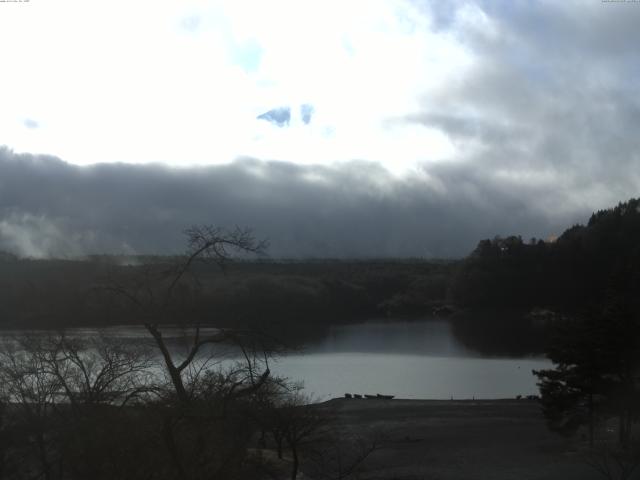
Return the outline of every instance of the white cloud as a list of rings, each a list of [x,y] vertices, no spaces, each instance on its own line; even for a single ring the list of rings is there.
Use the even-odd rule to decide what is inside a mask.
[[[5,71],[13,73],[0,79],[0,128],[4,135],[0,141],[19,151],[52,153],[77,164],[114,161],[137,162],[165,162],[173,165],[223,163],[243,154],[307,163],[328,163],[356,158],[377,159],[392,170],[403,169],[419,160],[436,160],[451,154],[451,144],[432,131],[421,140],[414,129],[388,128],[385,120],[414,111],[423,93],[443,87],[471,61],[468,51],[451,35],[431,32],[429,15],[419,11],[410,2],[385,0],[315,2],[282,0],[272,2],[225,0],[210,2],[194,1],[184,2],[33,2],[4,12],[0,20],[0,47]],[[273,129],[255,120],[256,115],[283,104],[296,106],[302,103],[313,103],[316,113],[310,128]],[[35,118],[42,127],[36,131],[24,131],[23,118]]]

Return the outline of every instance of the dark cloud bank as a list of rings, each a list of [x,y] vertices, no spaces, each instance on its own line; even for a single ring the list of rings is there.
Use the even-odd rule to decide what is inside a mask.
[[[565,200],[562,192],[499,181],[479,168],[451,164],[433,167],[407,180],[398,179],[376,164],[356,161],[333,167],[302,166],[286,163],[241,159],[230,165],[179,169],[156,165],[104,164],[87,167],[70,165],[54,157],[17,154],[5,148],[0,150],[0,248],[29,256],[71,256],[102,252],[123,253],[173,253],[184,251],[183,229],[193,224],[208,223],[224,226],[249,226],[271,242],[270,255],[276,257],[378,257],[401,256],[452,257],[466,255],[480,238],[511,234],[544,237],[558,232],[569,222],[586,219],[587,209],[578,209],[570,214],[556,215],[547,205]]]

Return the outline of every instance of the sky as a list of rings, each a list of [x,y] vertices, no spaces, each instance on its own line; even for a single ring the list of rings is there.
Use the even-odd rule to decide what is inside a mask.
[[[0,3],[0,146],[0,248],[31,257],[83,255],[89,253],[166,253],[184,250],[183,230],[193,224],[246,225],[270,240],[272,256],[399,256],[456,257],[468,254],[480,239],[499,235],[550,238],[576,222],[585,222],[591,212],[637,195],[640,184],[639,151],[640,3],[603,1],[373,0],[332,1],[276,0],[268,2],[241,0],[155,2],[34,0]]]

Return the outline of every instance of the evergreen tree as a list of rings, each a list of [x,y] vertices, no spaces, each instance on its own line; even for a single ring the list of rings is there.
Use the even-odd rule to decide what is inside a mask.
[[[552,369],[533,371],[539,381],[543,411],[552,430],[571,435],[584,424],[588,427],[590,444],[593,445],[595,426],[598,421],[612,417],[619,418],[619,440],[622,445],[628,444],[633,423],[638,420],[638,405],[640,397],[640,323],[630,304],[629,298],[611,293],[605,308],[578,319],[563,320],[555,327],[555,336],[546,354],[556,366]]]

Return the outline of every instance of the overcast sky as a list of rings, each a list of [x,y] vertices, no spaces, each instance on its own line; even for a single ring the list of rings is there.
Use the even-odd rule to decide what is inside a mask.
[[[252,226],[260,236],[269,237],[273,256],[459,256],[467,254],[481,238],[512,234],[546,238],[587,219],[590,212],[638,195],[640,183],[640,2],[575,1],[299,0],[279,1],[96,1],[32,0],[0,3],[0,146],[0,247],[28,256],[64,256],[98,252],[153,253],[181,251],[185,245],[180,231],[194,223]]]

